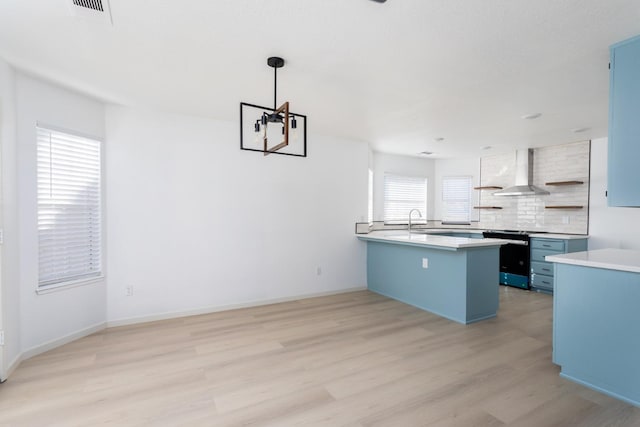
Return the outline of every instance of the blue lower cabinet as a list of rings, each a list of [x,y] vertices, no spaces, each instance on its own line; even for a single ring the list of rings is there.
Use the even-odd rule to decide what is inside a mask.
[[[499,298],[499,246],[458,249],[433,248],[367,241],[367,282],[369,290],[403,302],[463,324],[471,323],[496,316]]]
[[[532,287],[550,291],[553,291],[554,287],[554,276],[543,275],[532,273],[531,276],[531,285]]]
[[[534,262],[546,262],[545,257],[549,255],[555,255],[565,253],[564,250],[560,251],[545,249],[536,249],[532,248],[531,251],[531,261]]]
[[[538,262],[532,261],[531,264],[531,270],[532,274],[541,275],[553,276],[554,272],[553,268],[553,264],[548,262]]]
[[[640,300],[640,273],[636,273],[556,263],[553,324],[553,362],[561,366],[561,376],[640,407],[640,323],[638,319],[638,307]]]
[[[574,252],[587,251],[587,238],[569,239],[562,239],[540,238],[531,238],[530,245],[530,281],[531,289],[550,293],[554,292],[554,270],[553,263],[547,262],[545,256]]]
[[[544,238],[533,238],[531,244],[531,248],[536,249],[547,250],[561,253],[565,253],[564,252],[567,246],[565,240],[552,239]]]

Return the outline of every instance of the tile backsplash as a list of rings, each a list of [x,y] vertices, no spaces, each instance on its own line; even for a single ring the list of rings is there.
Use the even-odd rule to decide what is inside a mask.
[[[550,195],[519,196],[493,196],[494,190],[480,190],[479,202],[481,207],[499,207],[503,209],[480,209],[479,227],[489,229],[509,229],[561,233],[588,234],[590,141],[584,141],[575,143],[537,148],[533,150],[534,155],[533,166],[533,184],[550,192]],[[504,188],[515,185],[516,161],[516,153],[491,156],[481,158],[481,186],[498,186]],[[547,185],[547,183],[560,181],[582,181],[582,184],[568,185]],[[553,209],[552,206],[581,206],[581,208],[569,208]]]

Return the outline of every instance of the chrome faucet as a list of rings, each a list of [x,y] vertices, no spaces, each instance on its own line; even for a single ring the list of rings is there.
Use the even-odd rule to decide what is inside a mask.
[[[418,214],[420,219],[422,216],[420,211],[421,210],[413,208],[415,209],[411,209],[409,213],[408,232],[411,233],[412,223],[412,215],[415,210]]]

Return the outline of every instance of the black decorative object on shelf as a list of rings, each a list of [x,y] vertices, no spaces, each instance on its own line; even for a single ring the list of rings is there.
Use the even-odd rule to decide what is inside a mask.
[[[307,117],[301,114],[294,113],[289,110],[289,101],[285,102],[278,108],[277,103],[277,70],[285,65],[284,59],[277,57],[270,57],[267,61],[268,66],[274,68],[274,103],[272,108],[241,102],[240,107],[240,149],[250,151],[261,152],[265,155],[276,154],[303,157],[307,157],[307,143],[306,139]],[[245,117],[254,117],[246,122]],[[249,140],[253,140],[253,145],[249,145]],[[273,141],[278,141],[274,145]]]

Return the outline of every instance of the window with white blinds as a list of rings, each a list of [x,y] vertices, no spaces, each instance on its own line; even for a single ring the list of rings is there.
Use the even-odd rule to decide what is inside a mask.
[[[100,276],[101,271],[101,167],[100,142],[86,138],[37,126],[37,211],[39,250],[39,288]]]
[[[387,223],[408,223],[409,213],[412,209],[418,209],[423,217],[419,218],[414,212],[413,222],[417,223],[426,221],[427,201],[427,179],[423,177],[404,176],[386,173],[384,176],[384,221]]]
[[[470,223],[471,214],[472,176],[447,176],[443,177],[442,186],[443,208],[442,222],[455,223]]]

